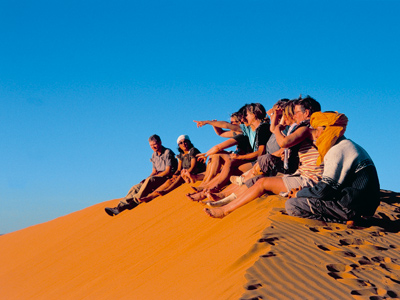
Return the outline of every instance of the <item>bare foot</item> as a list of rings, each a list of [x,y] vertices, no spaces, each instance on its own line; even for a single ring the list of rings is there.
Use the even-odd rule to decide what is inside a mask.
[[[221,218],[225,217],[228,213],[225,212],[223,208],[205,208],[204,210],[206,214],[207,214],[211,217],[216,218]]]
[[[197,187],[191,186],[192,189],[197,192],[200,192],[204,190],[204,187],[198,186],[200,187]]]
[[[186,194],[187,197],[193,201],[200,201],[206,198],[206,195],[205,197],[204,192],[197,192],[199,193]]]
[[[190,178],[186,169],[183,169],[181,172],[181,177],[183,178],[186,183],[191,183]]]
[[[217,201],[224,198],[225,196],[220,193],[212,193],[208,191],[206,191],[205,194],[208,200],[209,199],[211,201]]]
[[[214,186],[216,187],[210,188],[207,190],[211,193],[215,193],[214,194],[218,193],[223,189],[218,186]]]
[[[193,200],[192,195],[196,194],[194,193],[187,193],[185,196],[190,200],[194,201],[194,198]]]
[[[187,196],[190,200],[195,201],[200,201],[206,198],[203,192],[200,192],[196,193],[190,193],[186,194],[186,198]]]
[[[196,179],[194,175],[193,175],[185,169],[183,171],[182,169],[181,175],[185,182],[188,183],[195,183],[196,181]]]

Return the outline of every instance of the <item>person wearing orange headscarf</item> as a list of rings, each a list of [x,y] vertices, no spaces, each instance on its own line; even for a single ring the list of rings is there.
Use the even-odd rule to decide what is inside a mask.
[[[324,162],[324,169],[322,180],[313,187],[300,190],[291,194],[286,203],[286,210],[289,215],[331,222],[353,221],[363,217],[373,216],[380,202],[379,194],[380,188],[377,172],[372,160],[366,151],[360,146],[344,136],[348,120],[346,116],[337,112],[316,112],[311,117],[310,124],[314,128],[313,135],[319,154],[318,163]]]

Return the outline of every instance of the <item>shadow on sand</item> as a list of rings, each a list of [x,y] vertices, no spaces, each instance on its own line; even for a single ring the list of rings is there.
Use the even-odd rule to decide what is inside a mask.
[[[366,220],[361,220],[356,224],[361,227],[367,227],[376,226],[380,227],[386,231],[392,233],[396,233],[400,232],[400,207],[394,204],[400,203],[400,193],[398,193],[386,190],[380,190],[380,196],[381,202],[385,202],[385,203],[389,204],[392,210],[389,215],[385,213],[381,212],[377,212],[374,217],[370,218]]]

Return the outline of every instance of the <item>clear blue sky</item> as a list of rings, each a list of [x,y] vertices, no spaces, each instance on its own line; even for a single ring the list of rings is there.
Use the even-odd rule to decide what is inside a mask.
[[[0,5],[0,140],[0,233],[7,233],[56,218],[106,200],[124,196],[131,186],[147,176],[151,171],[148,137],[154,133],[160,134],[165,146],[176,149],[176,138],[181,134],[188,134],[196,147],[203,151],[222,141],[209,126],[197,129],[193,120],[216,119],[227,120],[230,114],[246,103],[259,102],[269,108],[280,98],[309,94],[320,102],[323,110],[336,110],[346,114],[350,119],[346,136],[361,144],[370,154],[377,167],[383,189],[400,191],[398,175],[400,168],[399,158],[400,64],[400,1],[187,1],[49,1],[1,0]]]

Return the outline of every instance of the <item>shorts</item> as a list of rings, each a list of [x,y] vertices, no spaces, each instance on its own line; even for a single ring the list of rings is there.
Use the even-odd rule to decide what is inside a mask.
[[[306,177],[304,177],[300,175],[284,175],[282,178],[283,181],[285,186],[286,187],[288,192],[295,188],[306,188],[311,187],[315,185],[315,182],[312,180]]]
[[[267,154],[262,155],[257,158],[257,161],[259,165],[261,170],[265,175],[266,176],[276,176],[277,173],[283,169],[283,164],[282,160],[278,157],[274,156],[269,153],[265,153]]]

